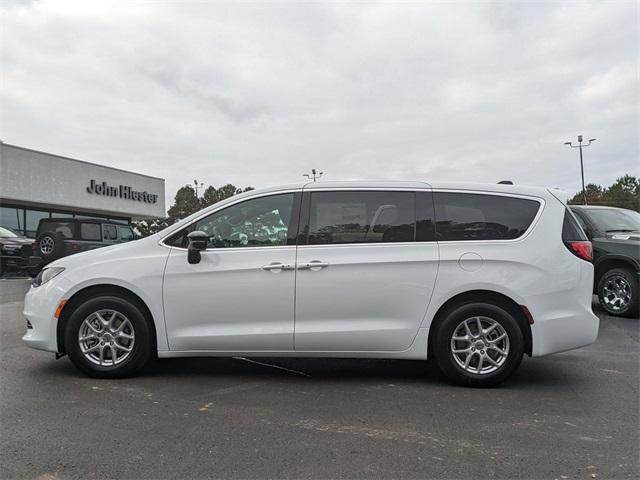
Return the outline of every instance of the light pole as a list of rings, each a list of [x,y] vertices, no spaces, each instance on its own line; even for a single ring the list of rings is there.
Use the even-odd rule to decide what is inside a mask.
[[[196,198],[198,198],[198,190],[204,186],[204,183],[198,183],[197,179],[196,181],[195,179],[194,182],[195,188]]]
[[[573,145],[572,142],[565,142],[565,145],[569,145],[572,148],[579,148],[581,170],[582,188],[584,205],[587,205],[587,197],[585,187],[584,175],[583,158],[583,150],[582,152],[583,147],[587,147],[591,145],[592,142],[596,140],[595,138],[589,139],[587,144],[582,144],[583,139],[583,135],[578,135],[578,145]]]
[[[304,174],[302,175],[314,181],[312,182],[316,182],[316,179],[319,179],[323,174],[323,172],[316,173],[316,169],[312,169],[311,172],[313,173],[309,174]]]

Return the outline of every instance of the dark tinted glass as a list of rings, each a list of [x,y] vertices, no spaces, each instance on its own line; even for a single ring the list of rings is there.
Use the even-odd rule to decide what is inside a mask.
[[[47,232],[53,232],[61,234],[64,238],[69,239],[74,238],[75,223],[69,222],[63,222],[51,221],[49,222],[41,222],[38,229],[38,235]]]
[[[525,232],[532,222],[539,208],[539,203],[532,200],[494,195],[476,194],[434,192],[437,240],[444,241],[481,240],[491,240],[514,239],[519,237]]]
[[[433,194],[430,192],[417,192],[416,197],[416,241],[435,241],[435,226],[434,215]]]
[[[311,192],[308,244],[336,244],[390,242],[412,242],[415,237],[415,193],[409,192],[336,191],[338,192]]]
[[[563,224],[562,235],[562,240],[566,242],[567,241],[583,241],[587,240],[587,237],[574,216],[568,208],[565,212]]]
[[[82,240],[96,240],[98,241],[102,239],[101,236],[100,225],[92,223],[80,223],[80,236]]]

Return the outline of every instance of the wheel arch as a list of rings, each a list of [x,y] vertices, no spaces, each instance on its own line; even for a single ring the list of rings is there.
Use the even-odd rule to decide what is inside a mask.
[[[635,273],[640,272],[640,264],[632,258],[624,255],[606,255],[598,260],[594,265],[594,293],[597,293],[597,289],[602,276],[608,271],[614,268],[625,268],[630,269]]]
[[[469,303],[481,302],[493,304],[502,308],[511,314],[516,320],[522,332],[525,344],[523,349],[527,355],[531,356],[532,352],[532,339],[531,328],[528,320],[524,312],[519,304],[511,298],[505,294],[490,290],[482,290],[472,290],[459,293],[447,300],[437,311],[434,316],[429,329],[428,348],[427,354],[430,359],[433,356],[435,339],[437,335],[437,331],[440,325],[449,313],[456,308]]]
[[[119,297],[129,301],[139,308],[149,327],[152,333],[151,338],[153,343],[152,347],[152,351],[157,351],[157,332],[153,316],[149,308],[143,300],[134,292],[124,287],[112,284],[98,284],[85,287],[79,290],[72,295],[65,304],[58,319],[56,330],[56,336],[59,353],[66,353],[64,342],[64,336],[66,325],[74,310],[88,299],[97,296],[109,295]]]

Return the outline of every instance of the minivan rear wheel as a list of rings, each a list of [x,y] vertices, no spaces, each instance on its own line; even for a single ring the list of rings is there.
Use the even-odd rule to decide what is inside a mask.
[[[64,343],[66,351],[74,365],[87,375],[98,378],[119,378],[131,376],[144,367],[151,357],[151,331],[146,319],[137,306],[123,298],[111,296],[99,296],[86,301],[73,311],[66,326]]]
[[[501,307],[486,303],[470,303],[458,307],[449,312],[437,328],[434,345],[436,362],[440,370],[453,382],[467,386],[480,387],[487,387],[496,385],[507,379],[519,367],[524,351],[524,339],[521,329],[513,316]]]

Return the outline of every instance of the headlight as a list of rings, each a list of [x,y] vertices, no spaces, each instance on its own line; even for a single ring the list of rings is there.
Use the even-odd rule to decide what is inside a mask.
[[[41,285],[46,283],[61,273],[66,269],[62,267],[51,267],[49,268],[45,268],[39,272],[39,274],[33,279],[32,284],[33,287],[37,287]]]

